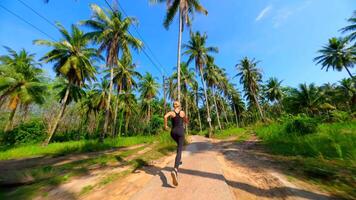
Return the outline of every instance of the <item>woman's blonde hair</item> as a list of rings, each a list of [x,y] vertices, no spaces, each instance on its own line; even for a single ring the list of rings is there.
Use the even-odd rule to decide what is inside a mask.
[[[173,104],[173,108],[180,108],[181,106],[180,102],[178,101],[174,101]]]

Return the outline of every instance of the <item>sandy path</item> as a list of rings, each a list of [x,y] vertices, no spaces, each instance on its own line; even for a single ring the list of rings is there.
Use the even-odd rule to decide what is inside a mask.
[[[256,139],[241,144],[231,141],[224,141],[210,140],[200,136],[191,136],[191,143],[184,150],[182,159],[183,163],[180,168],[179,179],[179,186],[173,187],[171,182],[170,171],[172,170],[174,155],[156,161],[149,166],[143,168],[128,176],[123,179],[117,181],[80,198],[92,200],[100,199],[113,200],[167,200],[188,200],[192,199],[197,200],[225,200],[240,199],[245,200],[254,199],[258,200],[273,199],[282,199],[295,200],[310,199],[321,200],[332,199],[325,193],[321,192],[316,188],[304,182],[297,180],[290,182],[284,173],[278,170],[278,166],[270,159],[262,156],[256,153]]]
[[[179,186],[175,187],[171,186],[171,181],[170,172],[173,165],[173,161],[165,168],[164,168],[159,176],[155,176],[152,180],[147,183],[145,187],[131,198],[133,200],[149,199],[176,200],[186,199],[199,200],[210,200],[214,199],[225,200],[230,200],[234,199],[233,195],[225,181],[220,165],[217,159],[217,155],[215,151],[213,151],[213,146],[206,138],[195,136],[191,139],[193,143],[186,148],[183,157],[183,163],[180,167],[179,172]]]

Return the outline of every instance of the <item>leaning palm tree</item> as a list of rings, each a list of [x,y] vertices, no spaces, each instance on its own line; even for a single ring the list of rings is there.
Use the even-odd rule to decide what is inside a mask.
[[[352,41],[356,39],[356,9],[353,13],[353,15],[354,16],[350,17],[347,21],[351,24],[341,29],[342,32],[344,33],[351,32],[349,36],[346,37],[350,40],[348,41]]]
[[[109,119],[111,100],[111,96],[113,85],[114,67],[116,67],[119,56],[119,52],[121,49],[123,57],[131,57],[130,46],[137,50],[141,49],[143,44],[140,40],[132,36],[128,31],[132,24],[137,21],[133,18],[129,17],[123,18],[121,13],[117,10],[113,11],[107,10],[106,12],[96,4],[91,4],[91,8],[93,13],[92,19],[83,21],[82,20],[81,24],[85,25],[94,30],[86,35],[90,36],[99,46],[99,51],[106,51],[106,64],[110,70],[110,80],[109,93],[107,101],[107,106],[105,112],[105,120],[104,124],[103,131],[100,138],[101,142],[107,133]]]
[[[239,64],[236,65],[238,72],[237,76],[241,77],[240,78],[240,82],[243,86],[245,94],[251,105],[256,107],[262,120],[264,120],[264,116],[258,99],[259,99],[260,84],[262,76],[260,70],[257,66],[258,62],[254,59],[250,59],[246,57],[241,60]]]
[[[349,68],[353,68],[356,61],[356,47],[348,45],[348,41],[347,38],[331,38],[330,40],[329,38],[329,43],[320,50],[317,52],[321,55],[314,59],[315,62],[322,65],[322,69],[326,67],[326,71],[328,71],[330,67],[334,70],[341,71],[345,68],[352,79],[354,77],[353,76]]]
[[[181,55],[181,48],[182,34],[184,26],[183,25],[185,24],[189,26],[191,25],[191,16],[189,15],[193,15],[195,11],[207,15],[207,10],[200,4],[199,0],[149,0],[153,3],[158,3],[166,2],[167,6],[167,12],[164,21],[164,27],[168,29],[178,11],[179,19],[179,28],[178,41],[177,64],[177,93],[178,101],[180,101],[181,93],[180,89],[181,87],[181,79],[180,81],[181,75],[180,65]]]
[[[140,72],[135,71],[136,66],[135,65],[131,63],[131,59],[126,58],[122,58],[118,63],[117,65],[118,67],[114,69],[114,83],[116,83],[118,96],[119,97],[123,91],[127,92],[132,90],[131,89],[137,85],[135,79],[133,78],[140,78],[141,76]],[[117,98],[114,114],[113,133],[111,134],[116,135],[117,131],[116,130],[117,114],[119,105],[119,101],[120,99],[121,98]]]
[[[141,93],[141,98],[143,101],[147,111],[147,115],[146,119],[149,121],[151,118],[151,107],[152,101],[154,98],[158,93],[159,85],[156,80],[150,73],[146,72],[146,73],[140,80],[138,88],[139,88],[139,92]]]
[[[10,48],[5,47],[9,54],[9,55],[0,56],[0,61],[1,65],[0,70],[0,108],[6,99],[9,103],[8,107],[9,107],[11,111],[7,125],[5,127],[5,132],[11,130],[13,125],[14,117],[17,109],[20,104],[26,107],[33,103],[40,104],[44,103],[44,97],[46,89],[46,86],[44,82],[43,71],[42,69],[38,68],[39,64],[34,60],[35,54],[31,54],[23,49],[23,50],[17,52]]]
[[[189,63],[188,64],[195,60],[195,64],[196,70],[200,72],[200,75],[204,91],[205,96],[205,100],[207,112],[207,119],[209,126],[209,136],[211,136],[212,132],[212,127],[211,122],[210,111],[209,107],[208,98],[205,81],[204,79],[203,70],[206,66],[207,60],[210,52],[211,53],[217,53],[219,48],[215,47],[206,47],[206,45],[207,35],[205,34],[201,35],[200,32],[196,32],[191,34],[189,42],[183,46],[186,50],[184,54],[189,56],[187,63]]]
[[[76,25],[72,25],[70,33],[60,24],[57,24],[59,30],[63,38],[62,40],[58,42],[45,40],[35,40],[34,43],[38,45],[43,45],[53,48],[40,59],[47,63],[54,62],[54,70],[57,76],[65,78],[69,83],[61,100],[62,105],[58,114],[48,132],[48,137],[44,144],[47,145],[51,140],[64,113],[72,87],[82,87],[86,81],[95,80],[96,69],[93,65],[93,61],[101,57],[97,55],[97,50],[93,48],[89,48],[89,39]]]

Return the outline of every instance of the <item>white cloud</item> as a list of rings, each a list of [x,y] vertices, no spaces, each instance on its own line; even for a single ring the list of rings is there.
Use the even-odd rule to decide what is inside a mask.
[[[270,5],[268,6],[266,6],[259,14],[256,18],[255,21],[259,21],[263,19],[268,14],[272,8],[272,6]]]
[[[273,18],[273,26],[276,28],[280,27],[280,26],[286,22],[287,22],[288,18],[296,13],[300,12],[304,9],[308,7],[311,3],[311,1],[309,0],[304,1],[296,6],[285,7],[283,8],[277,9],[276,14]]]

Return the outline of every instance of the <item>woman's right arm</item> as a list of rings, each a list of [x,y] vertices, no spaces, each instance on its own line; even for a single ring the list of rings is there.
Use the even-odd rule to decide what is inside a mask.
[[[168,119],[171,115],[171,112],[170,112],[166,113],[166,115],[164,117],[164,129],[167,130],[169,129],[167,123],[168,123]]]

